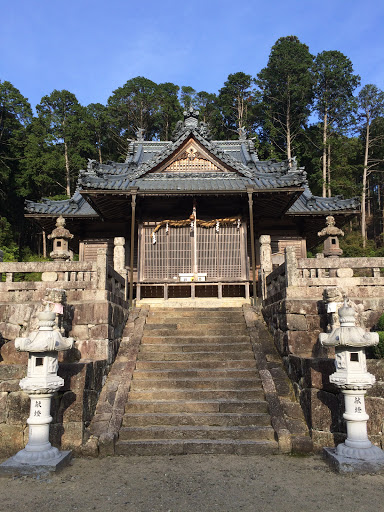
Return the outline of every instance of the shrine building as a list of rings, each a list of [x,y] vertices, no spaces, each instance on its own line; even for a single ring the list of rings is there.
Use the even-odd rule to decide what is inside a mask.
[[[49,234],[58,216],[64,216],[67,227],[73,235],[72,250],[79,253],[80,261],[96,260],[97,248],[107,247],[109,260],[113,262],[114,243],[125,243],[125,268],[130,284],[130,299],[221,297],[244,297],[256,296],[259,261],[259,237],[263,235],[271,236],[272,263],[281,264],[285,247],[294,245],[298,257],[306,257],[306,251],[319,242],[317,234],[324,226],[326,216],[332,215],[339,226],[358,212],[359,206],[355,199],[313,197],[308,185],[304,168],[297,166],[295,159],[278,162],[274,160],[260,161],[252,140],[247,139],[244,130],[239,130],[239,140],[213,141],[206,124],[198,120],[198,112],[190,109],[178,123],[172,141],[145,141],[140,129],[135,141],[130,142],[125,163],[89,161],[87,169],[80,172],[77,189],[71,199],[60,201],[44,199],[40,202],[26,201],[26,216],[34,220]]]

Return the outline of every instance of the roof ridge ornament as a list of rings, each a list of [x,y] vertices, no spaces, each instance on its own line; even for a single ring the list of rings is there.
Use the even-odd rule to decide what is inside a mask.
[[[184,123],[185,127],[192,129],[196,129],[198,127],[199,123],[199,114],[200,114],[199,110],[195,110],[192,105],[191,107],[190,105],[189,109],[183,112],[184,118]]]
[[[192,132],[198,133],[206,140],[210,141],[212,137],[210,131],[208,124],[202,121],[199,121],[199,117],[200,111],[191,106],[183,112],[184,118],[183,122],[181,120],[177,122],[174,131],[172,135],[172,141],[175,142],[181,138],[184,134]]]
[[[135,133],[138,142],[144,142],[144,134],[146,130],[142,128],[138,127],[136,132]]]
[[[246,141],[247,139],[247,132],[245,127],[244,126],[240,126],[237,130],[237,131],[239,135],[239,140],[242,141]]]

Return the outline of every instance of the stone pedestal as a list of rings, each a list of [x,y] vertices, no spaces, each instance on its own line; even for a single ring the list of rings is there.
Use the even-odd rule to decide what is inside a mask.
[[[367,390],[375,383],[375,377],[367,371],[365,351],[365,347],[377,345],[378,341],[378,333],[366,332],[355,324],[355,312],[353,308],[348,306],[346,299],[343,307],[339,309],[339,317],[340,327],[335,329],[329,334],[320,334],[319,339],[324,346],[335,346],[335,360],[336,372],[329,376],[329,382],[339,387],[344,396],[345,410],[343,417],[346,422],[347,430],[347,438],[344,443],[339,444],[335,449],[329,448],[324,449],[324,455],[335,470],[342,472],[357,472],[361,473],[376,472],[384,470],[384,452],[369,440],[367,432],[367,422],[369,417],[365,409],[365,402],[364,398]]]
[[[73,338],[64,338],[59,331],[52,329],[55,325],[55,313],[50,311],[47,304],[47,310],[38,314],[39,322],[39,330],[31,333],[29,338],[16,338],[15,343],[16,350],[29,353],[27,377],[20,381],[20,388],[30,396],[30,415],[27,421],[29,425],[29,437],[27,445],[15,455],[0,465],[0,473],[17,474],[32,474],[58,470],[69,461],[71,456],[70,452],[61,452],[49,443],[49,429],[52,418],[50,414],[51,399],[55,392],[64,385],[64,380],[57,375],[58,365],[58,351],[63,351],[71,348],[73,344]]]
[[[323,455],[325,459],[334,470],[340,473],[356,473],[360,474],[379,473],[384,472],[384,461],[377,457],[372,458],[372,460],[353,458],[337,453],[337,448],[323,448]],[[377,447],[373,446],[378,452],[383,452]]]

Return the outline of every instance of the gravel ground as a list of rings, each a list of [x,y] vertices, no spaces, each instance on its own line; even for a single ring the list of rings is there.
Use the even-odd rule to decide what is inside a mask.
[[[383,510],[384,493],[383,489],[384,475],[342,475],[333,473],[319,456],[297,457],[279,455],[266,457],[259,456],[241,457],[237,456],[192,455],[172,457],[113,457],[102,459],[74,459],[71,466],[54,475],[37,478],[27,477],[0,477],[0,512],[17,512],[21,511],[42,512],[80,511],[169,512],[188,512],[277,511],[285,512],[318,511],[327,512],[345,510],[349,512],[366,512]]]

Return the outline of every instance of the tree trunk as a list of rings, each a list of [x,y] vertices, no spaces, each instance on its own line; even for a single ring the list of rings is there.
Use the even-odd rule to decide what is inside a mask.
[[[98,139],[98,149],[99,159],[99,163],[102,164],[102,160],[101,147],[101,139],[99,134]]]
[[[322,186],[322,197],[326,197],[327,175],[327,128],[327,110],[325,110],[323,121],[323,147],[322,168],[322,177],[323,181]]]
[[[362,187],[361,210],[361,232],[363,240],[363,247],[366,247],[367,230],[366,223],[366,187],[367,181],[368,163],[369,147],[370,125],[370,120],[367,115],[366,134],[365,152],[364,159],[363,180]]]
[[[328,183],[327,185],[328,197],[331,197],[331,147],[330,142],[328,142],[327,153],[327,179]]]
[[[290,81],[288,76],[288,81],[287,85],[288,91],[287,105],[286,120],[286,131],[287,153],[287,158],[289,162],[289,167],[293,166],[292,165],[291,160],[292,156],[291,149],[291,139],[290,118]]]
[[[167,116],[165,128],[165,139],[166,141],[170,140],[168,138],[169,125],[169,121],[168,116]]]
[[[71,196],[70,181],[70,170],[68,152],[68,146],[66,141],[64,141],[65,160],[66,172],[66,193],[68,196],[69,197]]]

